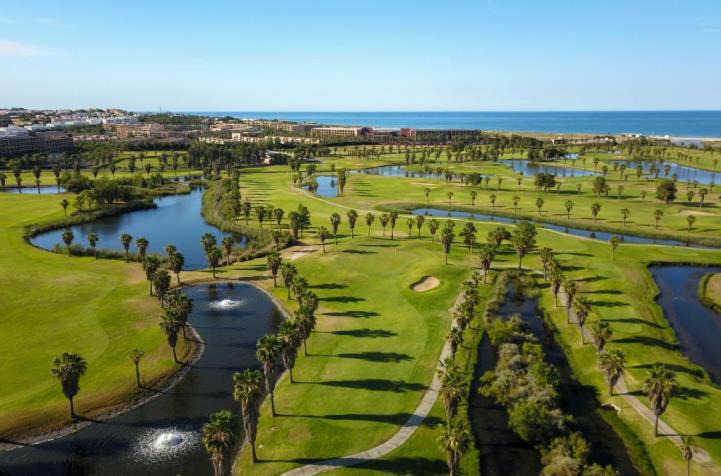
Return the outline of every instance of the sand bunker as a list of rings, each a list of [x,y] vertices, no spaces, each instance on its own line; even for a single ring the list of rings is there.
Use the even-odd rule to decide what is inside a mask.
[[[411,286],[412,290],[416,292],[422,292],[430,290],[435,288],[439,286],[440,282],[438,279],[432,276],[426,276],[419,281],[415,283]]]
[[[683,210],[679,212],[680,215],[685,216],[706,216],[713,215],[713,213],[700,211],[692,210]]]

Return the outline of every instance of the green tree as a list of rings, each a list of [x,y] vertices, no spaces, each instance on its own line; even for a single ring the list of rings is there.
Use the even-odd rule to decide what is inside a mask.
[[[222,252],[217,246],[213,246],[210,250],[207,255],[208,264],[212,271],[213,278],[216,278],[216,270],[219,265],[222,258]]]
[[[665,411],[673,395],[678,388],[678,384],[674,373],[666,369],[664,365],[660,364],[655,366],[648,372],[648,376],[644,382],[644,390],[650,402],[652,410],[655,416],[654,431],[654,435],[658,437],[658,419]]]
[[[537,233],[534,225],[524,221],[517,225],[511,237],[511,241],[518,257],[518,269],[521,270],[523,257],[535,247],[535,238]]]
[[[425,221],[425,217],[422,215],[417,215],[415,218],[416,225],[418,232],[418,237],[420,240],[421,236],[421,230]]]
[[[140,370],[139,368],[140,362],[145,355],[143,350],[137,348],[131,349],[130,358],[134,365],[135,370],[136,382],[137,387],[140,388],[141,386]]]
[[[184,256],[181,252],[176,252],[169,256],[169,262],[171,269],[176,276],[177,282],[179,285],[181,282],[179,276],[183,269],[185,262]]]
[[[214,476],[225,476],[226,472],[225,467],[225,460],[230,450],[236,444],[237,422],[235,417],[229,410],[220,410],[210,416],[209,421],[204,424],[202,428],[202,441],[205,448],[209,455],[213,466]]]
[[[609,241],[609,242],[611,249],[611,253],[612,261],[615,260],[615,254],[616,250],[620,244],[621,243],[621,239],[617,236],[613,236]]]
[[[608,384],[609,396],[613,396],[613,390],[625,370],[625,357],[622,351],[618,349],[603,350],[598,357],[598,362],[601,369]]]
[[[132,237],[130,234],[124,233],[120,235],[120,240],[123,247],[125,251],[125,259],[126,263],[128,262],[129,258],[129,251],[130,245],[132,241]]]
[[[386,213],[382,213],[384,214],[381,214],[379,220],[382,227],[383,233],[383,237],[385,237],[385,234],[386,228],[390,220],[390,215]]]
[[[275,417],[276,413],[274,402],[273,376],[275,369],[275,365],[280,355],[282,347],[280,339],[276,335],[268,334],[260,338],[256,346],[256,356],[261,365],[264,377],[266,390],[270,397],[272,416]]]
[[[658,229],[659,223],[664,213],[662,210],[658,209],[657,208],[654,212],[655,228],[656,229]]]
[[[602,353],[607,343],[611,338],[613,333],[608,322],[606,321],[599,320],[593,322],[590,327],[591,337],[592,335],[593,344],[596,349],[597,353]]]
[[[544,204],[544,200],[542,197],[538,197],[536,200],[536,206],[538,210],[539,216],[541,215],[542,208]]]
[[[257,462],[255,443],[257,432],[257,420],[258,416],[257,407],[257,401],[261,392],[261,383],[262,377],[260,371],[256,370],[245,369],[241,372],[236,372],[233,376],[234,387],[233,392],[233,397],[240,405],[245,437],[251,447],[252,457],[253,463]]]
[[[389,222],[391,229],[391,240],[395,239],[394,238],[394,229],[396,225],[398,214],[398,213],[394,211],[389,213]]]
[[[356,210],[352,209],[346,213],[346,215],[351,233],[351,239],[355,238],[354,237],[354,230],[358,216],[358,214]]]
[[[601,209],[601,205],[598,203],[593,203],[591,207],[591,211],[594,222],[595,224],[597,221],[597,217]]]
[[[281,355],[284,366],[289,373],[289,378],[291,383],[294,383],[293,376],[293,367],[294,367],[300,342],[300,336],[298,327],[296,322],[287,320],[282,322],[279,327],[278,336],[281,342]]]
[[[435,235],[437,232],[440,226],[440,221],[435,218],[431,218],[429,221],[428,225],[430,234],[432,239],[432,242],[434,242]]]
[[[66,246],[68,257],[72,256],[71,255],[71,249],[70,247],[74,239],[74,235],[72,231],[68,230],[65,230],[62,235],[62,239],[64,243]]]
[[[277,287],[277,275],[279,270],[282,263],[282,259],[280,255],[277,251],[270,251],[267,255],[267,266],[271,273],[273,277],[274,283],[274,287]]]
[[[329,230],[323,226],[320,226],[317,231],[318,239],[320,240],[322,247],[323,253],[325,253],[326,252],[325,245],[326,240],[328,239],[330,235]]]
[[[688,215],[686,218],[687,224],[687,231],[690,233],[694,224],[696,220],[696,217],[692,215]]]
[[[669,204],[673,202],[676,197],[677,189],[676,185],[673,180],[663,180],[657,185],[656,194],[657,198],[664,201],[664,203]]]
[[[366,224],[368,227],[368,235],[370,238],[371,231],[371,227],[375,219],[375,215],[372,213],[368,212],[365,216],[365,220]]]
[[[97,252],[96,247],[99,240],[99,236],[95,233],[90,233],[87,235],[87,239],[93,252],[94,257],[97,259]]]
[[[687,476],[690,476],[690,464],[694,454],[697,450],[697,447],[695,443],[693,436],[685,435],[681,437],[681,445],[680,447],[683,459],[686,463],[686,472]]]
[[[221,246],[226,260],[226,264],[231,264],[231,257],[233,249],[234,243],[234,239],[230,236],[224,236],[221,242]]]
[[[631,213],[629,209],[628,208],[624,208],[620,210],[622,217],[623,221],[623,225],[625,228],[627,221],[628,217],[630,214]]]
[[[483,283],[486,284],[487,282],[487,277],[491,268],[493,260],[495,259],[496,249],[494,246],[488,244],[480,246],[479,254],[481,262],[481,267],[483,270]]]
[[[452,244],[455,237],[453,230],[452,222],[447,221],[441,233],[441,242],[443,250],[445,257],[445,264],[448,264],[448,256],[450,253]]]
[[[149,245],[149,241],[145,238],[141,237],[136,240],[136,247],[141,260],[145,259],[147,249]]]
[[[463,454],[468,448],[470,440],[470,433],[465,419],[458,417],[446,423],[448,424],[439,438],[439,442],[442,449],[446,454],[449,471],[450,476],[456,476],[460,459]]]
[[[574,202],[570,200],[566,200],[564,203],[564,208],[565,206],[567,216],[567,220],[571,220],[570,219],[571,212],[574,206]]]
[[[69,205],[69,201],[66,199],[62,199],[64,200],[61,200],[60,204],[63,209],[65,217],[66,215],[67,217],[67,209]]]
[[[178,318],[177,314],[166,308],[165,314],[162,317],[159,325],[162,331],[165,335],[168,343],[172,350],[174,362],[178,363],[176,351],[178,332],[180,331],[182,324]]]
[[[584,325],[590,313],[591,309],[591,302],[586,297],[582,296],[577,296],[574,302],[574,309],[576,313],[577,323],[579,327],[581,332],[582,341],[585,345],[585,338]]]
[[[63,393],[69,402],[71,420],[76,417],[74,406],[74,398],[78,393],[80,389],[79,383],[80,379],[87,371],[87,364],[84,358],[77,354],[73,353],[64,352],[61,356],[54,359],[51,371],[52,376],[59,379]]]
[[[338,240],[337,235],[338,229],[341,222],[341,217],[338,213],[334,212],[335,213],[332,213],[330,217],[330,221],[333,232],[335,242],[336,246],[338,244]]]

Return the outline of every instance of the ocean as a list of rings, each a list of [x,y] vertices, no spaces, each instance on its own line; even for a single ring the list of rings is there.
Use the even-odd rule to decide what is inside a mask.
[[[419,129],[449,128],[551,133],[576,133],[613,134],[632,133],[651,135],[697,138],[721,138],[721,111],[624,111],[570,112],[287,112],[277,111],[251,112],[235,111],[223,112],[190,112],[189,114],[229,117],[275,119],[304,122],[312,122],[324,124],[366,126],[382,128],[394,128],[407,127]]]

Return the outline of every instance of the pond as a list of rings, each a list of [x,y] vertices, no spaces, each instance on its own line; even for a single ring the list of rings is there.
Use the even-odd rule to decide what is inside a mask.
[[[148,403],[123,415],[87,427],[73,434],[48,442],[0,453],[0,473],[18,475],[112,474],[117,475],[212,475],[212,467],[200,439],[200,430],[210,414],[221,409],[228,409],[239,415],[239,408],[232,398],[232,374],[244,368],[258,368],[254,346],[260,337],[276,330],[282,316],[266,294],[246,283],[224,283],[187,288],[183,291],[193,300],[193,311],[189,320],[205,342],[205,350],[201,358],[178,384]]]
[[[437,174],[433,173],[426,173],[418,171],[409,170],[403,165],[385,165],[387,166],[382,166],[353,170],[352,173],[393,177],[424,178],[435,176],[437,177]]]
[[[12,193],[33,194],[43,194],[41,195],[50,194],[55,194],[64,193],[65,189],[61,187],[59,188],[56,186],[47,186],[35,187],[25,186],[20,189],[16,187],[11,187],[9,185],[3,188],[0,188],[0,192]]]
[[[637,475],[638,471],[634,468],[623,442],[610,426],[598,414],[598,401],[594,391],[581,385],[576,381],[561,349],[555,342],[538,311],[538,298],[525,298],[520,280],[512,279],[508,286],[505,300],[497,315],[504,319],[517,314],[542,345],[548,362],[558,370],[561,378],[560,391],[562,408],[574,417],[573,428],[580,431],[591,445],[591,460],[602,465],[611,465],[622,475]],[[478,393],[478,378],[486,370],[495,369],[496,355],[487,336],[484,336],[479,347],[470,404],[470,416],[481,458],[481,474],[501,475],[512,474],[538,474],[541,468],[540,455],[532,446],[522,440],[509,429],[506,409]]]
[[[704,274],[711,272],[721,272],[721,267],[683,266],[659,266],[648,267],[650,272],[658,287],[660,292],[656,299],[657,304],[662,308],[665,317],[675,332],[679,343],[681,352],[693,362],[705,369],[715,383],[721,383],[721,353],[718,346],[721,341],[721,315],[703,304],[698,295],[698,285]]]
[[[676,173],[679,188],[686,190],[682,186],[689,182],[697,181],[701,185],[708,185],[715,184],[716,178],[716,172],[705,170],[668,161],[663,162],[618,160],[611,163],[623,164],[627,166],[626,173],[635,179],[636,169],[638,165],[642,165],[646,176],[650,175],[649,168],[654,163],[659,171],[658,177],[661,179],[666,178],[671,179]],[[664,166],[669,166],[668,169]],[[609,171],[609,174],[613,172]]]
[[[537,163],[531,162],[525,159],[503,159],[498,162],[509,166],[514,172],[521,173],[525,176],[534,176],[539,173],[551,174],[560,177],[567,178],[592,176],[597,174],[594,171],[573,167],[575,160],[571,159],[570,166],[563,166],[568,162],[547,162]]]
[[[608,241],[614,236],[619,237],[624,243],[651,244],[673,246],[685,246],[701,248],[712,248],[705,246],[668,239],[658,239],[625,234],[614,233],[599,231],[593,231],[537,221],[544,227],[548,229],[576,236]],[[409,211],[415,215],[422,215],[449,218],[461,218],[484,221],[492,221],[511,224],[516,223],[517,220],[509,217],[480,213],[475,213],[457,210],[449,210],[433,208],[419,208]]]
[[[164,247],[169,244],[175,245],[185,258],[185,269],[198,269],[207,267],[204,253],[200,244],[200,237],[207,232],[215,235],[219,245],[225,234],[215,227],[205,222],[201,215],[203,188],[195,188],[189,194],[168,196],[155,199],[158,208],[134,211],[119,215],[104,218],[91,222],[41,233],[30,239],[32,244],[50,251],[56,244],[62,245],[62,234],[67,228],[74,233],[74,242],[88,247],[87,235],[92,232],[98,234],[99,238],[98,248],[123,250],[119,238],[122,233],[130,233],[133,237],[132,251],[136,248],[134,240],[142,236],[149,240],[148,253],[164,253]],[[244,246],[245,238],[239,235],[232,235],[238,246]]]
[[[337,176],[332,176],[320,175],[318,176],[313,176],[318,186],[315,192],[316,195],[329,198],[338,197],[337,180]]]

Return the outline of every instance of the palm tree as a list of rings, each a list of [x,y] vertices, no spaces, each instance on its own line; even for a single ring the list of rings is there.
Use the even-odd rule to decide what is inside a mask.
[[[398,212],[393,211],[389,213],[389,223],[391,227],[391,240],[395,239],[394,238],[394,230],[398,216]]]
[[[495,259],[496,250],[494,246],[487,244],[480,247],[479,254],[481,262],[481,267],[484,271],[483,278],[483,283],[486,284],[488,274],[491,268],[493,260]]]
[[[458,404],[465,394],[465,383],[462,375],[459,369],[455,365],[450,365],[452,366],[441,369],[441,385],[439,391],[439,395],[442,399],[448,420],[452,420],[456,416]]]
[[[181,282],[179,276],[180,272],[182,272],[185,262],[184,256],[181,252],[176,252],[169,256],[169,262],[172,270],[176,275],[177,283],[180,284]]]
[[[599,320],[600,321],[594,321],[591,325],[591,334],[593,341],[594,346],[599,354],[604,350],[606,344],[611,338],[613,333],[608,322]]]
[[[427,204],[428,204],[429,200],[429,196],[431,192],[431,189],[429,188],[425,188],[424,191],[425,196]]]
[[[454,360],[455,354],[459,346],[461,346],[463,339],[463,332],[458,326],[453,326],[446,339],[448,340],[451,356],[451,360]]]
[[[591,207],[591,212],[593,217],[594,223],[596,223],[598,214],[600,212],[601,206],[599,203],[593,203]]]
[[[354,230],[355,226],[358,216],[358,214],[356,210],[350,209],[346,214],[348,220],[349,226],[351,233],[351,239],[355,238],[354,237]]]
[[[220,263],[220,261],[222,258],[222,252],[217,246],[213,246],[208,253],[207,258],[209,266],[212,270],[213,278],[216,278],[216,269]]]
[[[570,215],[572,210],[574,206],[574,202],[570,200],[566,200],[564,203],[564,204],[566,211],[567,216],[567,220],[570,220]]]
[[[210,455],[214,472],[214,476],[224,476],[226,472],[225,469],[225,459],[230,449],[235,445],[237,432],[236,431],[237,422],[235,417],[229,410],[221,410],[211,415],[209,421],[202,426],[202,441],[206,450]]]
[[[440,221],[435,218],[431,218],[429,221],[428,226],[430,234],[431,234],[432,242],[434,242],[435,236],[436,233],[440,226]]]
[[[122,245],[125,251],[125,259],[126,263],[128,262],[129,258],[129,251],[130,245],[132,241],[132,237],[130,234],[124,233],[120,235],[120,240]]]
[[[141,387],[141,384],[139,366],[140,362],[144,355],[144,351],[137,348],[133,348],[130,354],[130,358],[134,364],[135,370],[136,379],[136,383],[137,387]]]
[[[612,254],[611,252],[612,260],[612,261],[615,260],[615,252],[617,248],[621,242],[620,238],[617,236],[613,236],[609,241],[611,248]]]
[[[445,429],[439,438],[440,447],[447,453],[447,462],[450,476],[455,476],[461,456],[467,450],[470,439],[470,435],[465,418],[457,417],[449,421]]]
[[[216,246],[217,242],[215,236],[210,233],[205,233],[201,238],[200,242],[205,254],[208,255],[211,250]]]
[[[146,275],[146,278],[149,282],[149,293],[152,297],[153,293],[153,279],[155,272],[159,269],[160,264],[155,256],[149,256],[142,260],[142,267]]]
[[[536,206],[538,210],[539,215],[541,215],[541,211],[544,204],[544,200],[542,197],[538,197],[536,200]]]
[[[270,397],[272,416],[276,417],[276,412],[274,404],[273,374],[275,370],[275,365],[280,355],[282,347],[280,339],[275,335],[269,334],[260,338],[256,346],[256,356],[261,365],[265,381],[265,388]]]
[[[166,295],[170,287],[171,279],[170,275],[165,269],[159,268],[154,271],[152,278],[152,285],[155,290],[158,297],[160,301],[162,306],[164,303]]]
[[[226,264],[230,264],[231,255],[234,242],[233,238],[230,236],[226,236],[222,239],[221,244],[222,248],[225,255],[226,260]]]
[[[655,228],[656,229],[658,229],[659,223],[664,213],[662,210],[658,209],[657,208],[654,212]]]
[[[278,229],[280,230],[283,217],[285,212],[282,208],[274,208],[273,211],[273,216],[276,222]]]
[[[262,377],[260,371],[256,370],[245,369],[241,372],[236,372],[233,376],[234,385],[233,396],[236,401],[240,404],[245,435],[251,447],[253,463],[257,462],[257,458],[255,446],[255,442],[257,430],[257,400],[261,392],[261,383]]]
[[[453,191],[449,191],[447,192],[448,202],[450,206],[452,203],[452,199],[454,195],[454,193]]]
[[[338,244],[337,234],[339,226],[341,222],[341,217],[338,213],[334,212],[335,213],[332,213],[330,217],[330,221],[336,245]]]
[[[383,230],[383,237],[385,237],[385,234],[386,228],[390,220],[390,218],[389,214],[385,213],[384,213],[380,216],[379,220]]]
[[[177,354],[176,355],[177,336],[178,332],[181,328],[182,324],[178,318],[176,313],[166,309],[166,311],[159,324],[161,329],[166,336],[167,341],[172,350],[174,362],[178,363]]]
[[[149,241],[145,238],[141,237],[136,240],[136,246],[141,260],[145,259],[146,252],[149,245]]]
[[[574,299],[578,291],[578,288],[576,282],[571,280],[565,279],[563,282],[563,289],[566,296],[567,323],[570,323],[570,311],[573,305]]]
[[[477,230],[473,223],[469,221],[466,224],[463,229],[459,234],[463,238],[463,242],[467,245],[470,253],[473,251],[473,247],[476,242],[476,234]]]
[[[623,220],[623,225],[625,228],[627,221],[627,219],[630,214],[630,210],[628,208],[624,208],[619,212],[621,212]]]
[[[67,250],[68,257],[70,257],[71,253],[71,249],[70,247],[74,239],[74,235],[72,231],[68,230],[65,230],[62,235],[62,239],[66,246]]]
[[[87,235],[87,239],[93,252],[94,257],[97,259],[97,254],[96,247],[97,243],[99,240],[99,236],[95,233],[90,233]]]
[[[51,374],[60,381],[63,393],[69,401],[71,419],[75,418],[74,402],[73,400],[79,391],[79,378],[87,372],[87,364],[84,358],[77,354],[73,353],[64,352],[61,356],[54,359]]]
[[[371,231],[371,227],[375,219],[375,215],[372,213],[368,212],[365,216],[365,220],[366,224],[368,227],[368,235],[370,238]]]
[[[62,199],[64,200],[61,200],[60,204],[63,209],[65,217],[66,215],[67,217],[67,209],[69,205],[69,201],[66,199]]]
[[[325,242],[328,238],[330,235],[329,230],[323,226],[320,226],[317,231],[318,239],[321,241],[323,253],[327,252],[326,251],[325,246]]]
[[[648,372],[648,376],[644,382],[644,390],[651,404],[652,410],[655,416],[654,431],[654,435],[658,437],[658,419],[665,411],[675,390],[679,387],[674,373],[666,369],[664,365],[660,364],[655,366]]]
[[[582,343],[586,344],[585,343],[584,325],[587,318],[590,312],[591,308],[591,302],[586,297],[580,296],[575,299],[574,303],[574,307],[576,314],[577,319],[577,323],[580,329],[582,338]]]
[[[450,222],[447,222],[442,231],[441,236],[441,242],[443,250],[445,257],[445,264],[448,264],[448,258],[455,235],[453,233],[453,229]]]
[[[697,448],[695,442],[694,437],[687,435],[681,437],[681,445],[680,447],[682,454],[683,459],[686,461],[686,470],[687,476],[690,476],[690,463]]]
[[[470,193],[472,207],[475,207],[475,201],[477,197],[477,192],[476,190],[472,190]]]
[[[282,262],[282,259],[280,255],[277,251],[270,251],[267,255],[267,266],[271,273],[273,277],[274,283],[274,287],[277,287],[277,275]]]
[[[688,225],[687,230],[689,232],[691,232],[693,224],[695,223],[696,219],[696,217],[692,215],[690,215],[686,217],[687,225]]]
[[[421,236],[421,230],[423,225],[425,221],[425,217],[422,215],[417,215],[415,219],[416,225],[418,232],[418,237],[420,240]]]
[[[610,350],[605,350],[600,353],[598,357],[598,363],[608,383],[609,396],[613,396],[613,389],[622,375],[625,369],[625,357],[622,351],[618,349],[614,349]]]
[[[300,343],[300,339],[299,330],[296,322],[287,320],[282,322],[279,327],[278,336],[281,342],[281,355],[284,366],[289,373],[290,382],[293,383],[293,369],[297,355],[298,348]]]

